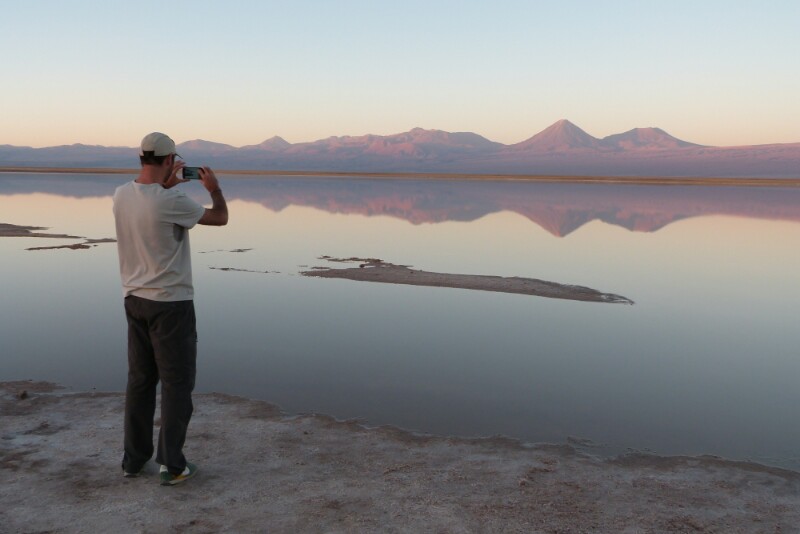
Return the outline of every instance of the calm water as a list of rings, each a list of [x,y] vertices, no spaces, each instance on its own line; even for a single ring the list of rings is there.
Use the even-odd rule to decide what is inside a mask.
[[[800,189],[676,187],[310,178],[223,178],[232,218],[225,228],[198,227],[191,232],[200,340],[198,391],[220,391],[273,401],[289,412],[317,412],[434,433],[479,436],[501,434],[529,441],[564,442],[569,436],[593,441],[599,454],[634,449],[669,454],[713,454],[800,469],[800,358],[796,308],[800,298]],[[0,309],[0,380],[26,379],[53,380],[74,389],[123,390],[125,380],[125,326],[114,244],[102,244],[87,250],[26,251],[27,247],[72,243],[79,240],[1,238],[3,293]],[[0,175],[0,222],[50,227],[50,231],[93,238],[114,237],[110,194],[130,176]],[[588,286],[634,299],[634,306],[561,301],[527,296],[305,278],[296,274],[306,266],[325,265],[320,255],[374,257],[431,271],[529,277]],[[181,185],[202,202],[207,198],[197,183]],[[219,271],[212,266],[256,270],[270,274]]]

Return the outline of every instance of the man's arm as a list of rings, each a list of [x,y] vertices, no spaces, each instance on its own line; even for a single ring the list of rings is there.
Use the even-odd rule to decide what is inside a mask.
[[[208,167],[201,167],[199,173],[204,186],[210,194],[212,202],[212,207],[206,209],[203,215],[198,222],[199,225],[223,226],[227,224],[228,220],[228,214],[227,205],[218,181],[213,171]]]

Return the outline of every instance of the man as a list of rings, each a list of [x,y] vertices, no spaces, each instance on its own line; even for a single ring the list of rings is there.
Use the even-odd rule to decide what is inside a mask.
[[[211,196],[212,208],[206,209],[173,187],[187,181],[177,176],[185,164],[178,160],[174,141],[163,133],[153,132],[142,139],[140,154],[141,170],[138,178],[117,188],[113,198],[120,269],[128,328],[128,378],[125,403],[123,473],[127,477],[138,476],[153,453],[153,429],[157,383],[161,381],[161,422],[156,459],[161,466],[160,478],[163,485],[177,485],[195,475],[198,467],[186,461],[182,451],[193,408],[191,395],[195,383],[197,338],[195,320],[189,239],[188,230],[197,224],[223,226],[228,222],[227,206],[215,174],[209,167],[202,167],[199,172],[202,184]]]

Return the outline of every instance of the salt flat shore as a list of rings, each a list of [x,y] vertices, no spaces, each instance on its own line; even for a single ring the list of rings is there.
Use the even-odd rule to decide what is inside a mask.
[[[664,457],[636,454],[607,459],[585,455],[567,445],[527,445],[505,438],[465,439],[419,435],[388,427],[371,428],[321,415],[288,416],[269,403],[220,394],[195,394],[195,411],[184,452],[201,467],[196,478],[179,487],[159,486],[156,465],[149,463],[143,476],[131,480],[120,475],[123,393],[65,393],[53,384],[41,382],[0,382],[0,532],[477,532],[582,533],[699,532],[740,533],[797,532],[800,521],[800,474],[792,471],[711,457]]]

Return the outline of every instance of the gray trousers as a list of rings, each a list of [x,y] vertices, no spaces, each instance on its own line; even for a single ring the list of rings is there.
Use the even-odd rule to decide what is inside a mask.
[[[196,322],[193,301],[162,302],[129,296],[124,299],[128,328],[128,371],[124,423],[124,453],[122,466],[125,471],[136,472],[153,456],[153,431],[157,383],[161,381],[161,421],[156,462],[167,467],[170,473],[177,475],[183,471],[186,465],[183,448],[193,408],[191,395],[195,384],[197,343]]]

